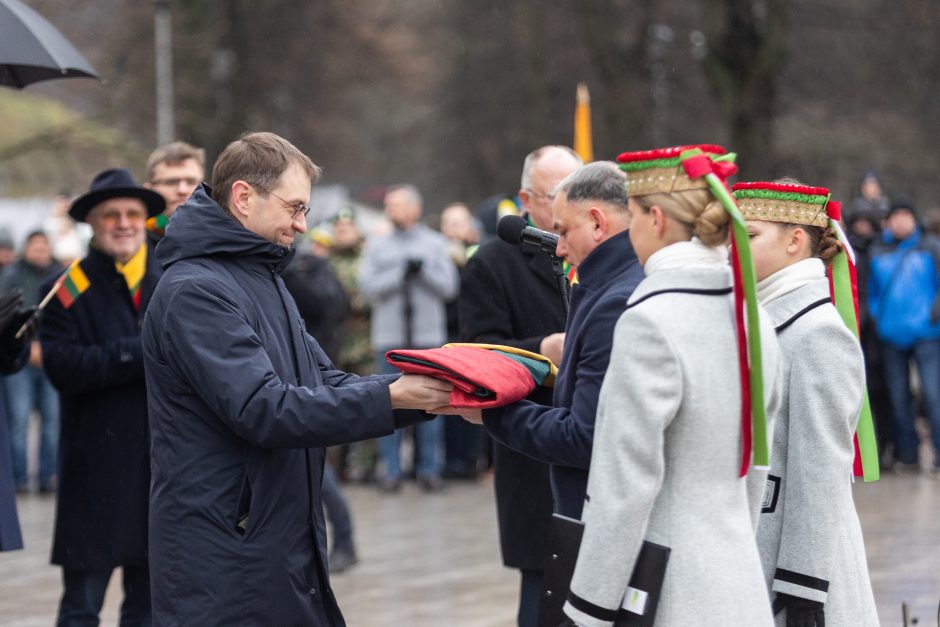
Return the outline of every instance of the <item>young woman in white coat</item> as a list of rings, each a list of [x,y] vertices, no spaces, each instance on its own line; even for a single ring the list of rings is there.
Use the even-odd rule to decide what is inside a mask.
[[[690,178],[679,164],[683,148],[624,154],[618,159],[628,178],[631,241],[647,276],[630,298],[615,330],[610,362],[600,394],[586,502],[583,509],[584,533],[564,612],[575,624],[596,627],[612,625],[623,602],[645,612],[641,595],[626,592],[644,540],[670,549],[655,617],[656,626],[771,626],[773,622],[753,529],[746,479],[742,475],[742,384],[728,247],[728,214],[701,178]],[[765,396],[772,404],[779,395],[777,348],[772,326],[760,320]],[[723,154],[721,147],[701,147],[710,158]]]
[[[862,535],[851,491],[855,432],[863,400],[865,381],[863,357],[858,340],[846,327],[832,303],[826,267],[839,250],[838,238],[829,225],[826,208],[830,191],[786,180],[773,183],[739,183],[732,189],[747,223],[758,281],[758,297],[777,333],[783,366],[782,406],[774,428],[771,465],[758,532],[758,543],[778,625],[790,627],[864,627],[879,625],[868,573]]]

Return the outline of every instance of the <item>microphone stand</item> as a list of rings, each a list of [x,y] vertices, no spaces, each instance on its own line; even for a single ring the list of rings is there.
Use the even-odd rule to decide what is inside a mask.
[[[568,280],[563,267],[563,260],[552,253],[549,253],[552,261],[552,267],[562,298],[566,321],[569,313],[569,303]]]

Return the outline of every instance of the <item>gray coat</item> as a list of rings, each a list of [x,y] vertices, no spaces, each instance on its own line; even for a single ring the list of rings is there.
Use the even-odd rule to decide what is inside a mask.
[[[446,316],[445,303],[456,296],[458,289],[458,274],[448,252],[447,241],[444,236],[419,223],[407,231],[396,230],[388,234],[370,238],[364,249],[359,272],[359,289],[363,296],[373,302],[371,339],[374,350],[405,347],[404,291],[409,283],[412,308],[411,330],[413,347],[438,347],[447,341]],[[406,266],[410,259],[421,260],[421,269],[414,277],[406,281]]]
[[[845,326],[829,300],[828,279],[821,278],[768,302],[765,309],[778,332],[784,380],[782,409],[775,427],[770,471],[758,533],[758,541],[769,590],[824,602],[827,627],[865,627],[879,624],[869,578],[861,530],[850,489],[854,452],[853,437],[861,406],[865,377],[862,353],[858,341]],[[776,617],[778,625],[785,625],[785,611]],[[808,310],[814,303],[824,303]]]
[[[747,482],[739,476],[742,443],[740,381],[729,272],[725,270],[689,269],[656,271],[638,286],[616,327],[610,363],[601,391],[584,514],[585,530],[565,612],[579,624],[594,627],[613,624],[608,614],[621,605],[643,539],[671,548],[655,625],[770,626],[772,619],[753,530]],[[778,352],[773,329],[761,316],[765,392],[771,417],[779,404]],[[675,290],[713,291],[709,293],[682,293]]]

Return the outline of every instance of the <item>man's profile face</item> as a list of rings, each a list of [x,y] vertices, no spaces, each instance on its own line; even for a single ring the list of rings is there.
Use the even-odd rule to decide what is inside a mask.
[[[161,162],[155,165],[152,180],[145,184],[145,186],[161,194],[166,201],[165,215],[172,216],[176,209],[187,200],[204,177],[204,170],[195,159],[190,158],[175,164]]]
[[[278,184],[269,193],[252,185],[253,195],[249,202],[248,214],[242,224],[248,229],[267,240],[285,248],[292,247],[296,233],[305,233],[307,229],[305,215],[297,210],[300,205],[309,205],[311,193],[311,179],[300,165],[292,162],[278,180]]]
[[[578,161],[566,151],[559,149],[552,149],[541,156],[532,169],[529,190],[520,190],[520,196],[525,208],[536,227],[543,230],[552,230],[552,201],[551,194],[555,187],[570,174],[580,167]]]
[[[568,202],[566,193],[561,192],[552,200],[553,230],[560,236],[556,250],[556,256],[564,258],[570,265],[579,266],[584,260],[596,247],[598,243],[592,236],[595,224],[590,218],[588,210],[592,203],[585,201]]]
[[[98,204],[89,212],[86,221],[92,228],[96,246],[106,254],[121,262],[125,262],[131,258],[144,243],[146,230],[145,226],[148,215],[144,202],[136,198],[125,197],[108,199]]]

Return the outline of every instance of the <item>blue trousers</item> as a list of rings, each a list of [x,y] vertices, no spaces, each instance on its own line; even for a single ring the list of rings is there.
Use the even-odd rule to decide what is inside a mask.
[[[914,425],[915,410],[910,383],[910,363],[912,359],[916,365],[921,382],[923,405],[930,427],[936,457],[935,464],[940,468],[940,340],[918,341],[913,347],[905,349],[887,344],[883,345],[883,361],[885,381],[887,385],[894,422],[895,452],[898,461],[909,464],[918,462],[918,438]]]
[[[113,570],[90,571],[63,568],[64,591],[60,604],[56,627],[97,627],[99,623],[99,615]],[[151,607],[149,569],[147,564],[123,567],[123,578],[124,598],[121,608],[120,627],[151,627]]]
[[[415,425],[414,432],[416,453],[415,466],[416,475],[421,479],[440,475],[443,464],[441,450],[443,443],[443,423],[439,415],[432,420]],[[391,434],[378,439],[378,457],[385,469],[385,477],[391,479],[399,479],[402,473],[401,469],[400,448],[402,437],[400,429]],[[392,374],[400,372],[394,367],[387,363],[384,357],[385,351],[378,351],[376,358],[377,372],[381,374]]]
[[[8,410],[14,479],[18,490],[28,487],[27,442],[30,415],[34,408],[38,411],[40,419],[39,479],[41,489],[49,487],[52,477],[56,475],[59,432],[59,398],[57,392],[42,369],[32,366],[27,366],[18,372],[7,376],[4,381]]]
[[[341,489],[336,471],[328,461],[325,465],[321,490],[321,494],[326,516],[331,526],[333,551],[342,550],[354,553],[353,530],[351,515]]]

